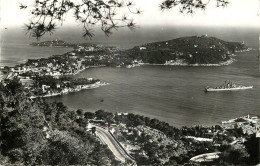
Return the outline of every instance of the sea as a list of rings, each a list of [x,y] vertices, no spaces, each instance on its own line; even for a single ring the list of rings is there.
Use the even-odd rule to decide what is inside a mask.
[[[258,44],[259,30],[256,28],[226,27],[144,27],[132,32],[126,30],[122,30],[108,37],[97,31],[96,36],[93,40],[86,40],[81,38],[81,32],[69,28],[58,31],[51,36],[44,37],[41,41],[47,40],[58,39],[75,43],[88,42],[97,44],[110,45],[116,46],[121,49],[130,48],[134,46],[149,42],[168,40],[184,36],[205,35],[214,36],[224,40],[244,42],[249,47],[255,49],[248,52],[236,53],[236,57],[232,57],[237,61],[228,66],[214,67],[162,66],[164,65],[146,65],[129,69],[124,68],[102,67],[90,68],[73,77],[78,78],[87,77],[98,78],[103,82],[111,83],[110,85],[60,96],[51,97],[46,99],[49,102],[57,101],[62,102],[69,108],[73,110],[82,109],[86,111],[94,112],[100,109],[111,112],[126,112],[138,114],[165,121],[176,127],[186,126],[203,125],[209,126],[218,124],[222,121],[237,117],[248,115],[253,115],[260,116],[260,69]],[[11,28],[6,30],[1,30],[1,43],[0,66],[13,66],[24,62],[28,59],[44,58],[54,55],[61,54],[73,50],[69,48],[43,47],[35,47],[28,45],[36,41],[15,28]],[[228,92],[214,92],[206,93],[204,90],[206,86],[214,87],[222,84],[225,80],[229,80],[237,84],[246,85],[253,85],[254,89]]]

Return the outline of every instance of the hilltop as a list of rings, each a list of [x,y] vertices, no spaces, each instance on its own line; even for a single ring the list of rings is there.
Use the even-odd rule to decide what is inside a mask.
[[[130,58],[134,59],[141,60],[145,63],[156,64],[168,64],[172,63],[176,64],[188,64],[186,65],[193,64],[218,64],[226,62],[230,60],[230,55],[237,51],[242,51],[248,48],[242,43],[238,42],[229,42],[219,39],[215,37],[209,37],[206,35],[201,36],[197,36],[183,37],[171,40],[144,44],[140,46],[137,46],[131,49],[126,51],[126,53]]]
[[[227,65],[235,61],[231,57],[235,52],[239,51],[243,51],[248,48],[242,43],[238,42],[229,42],[219,39],[215,37],[209,37],[206,35],[201,36],[195,36],[183,37],[171,40],[158,42],[148,43],[126,50],[119,50],[115,47],[98,45],[97,44],[83,43],[78,44],[74,43],[69,43],[61,40],[57,40],[47,41],[36,43],[30,44],[34,46],[57,47],[73,47],[74,49],[73,54],[78,55],[76,56],[92,57],[93,55],[98,56],[102,56],[113,55],[114,59],[107,59],[105,65],[114,66],[125,67],[125,66],[130,68],[139,65],[146,63],[151,64],[179,65],[202,66],[216,66]]]

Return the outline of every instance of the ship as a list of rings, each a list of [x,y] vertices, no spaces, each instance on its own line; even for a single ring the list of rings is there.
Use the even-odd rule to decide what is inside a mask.
[[[252,89],[253,87],[254,86],[249,86],[237,85],[228,80],[226,80],[221,86],[213,88],[207,87],[205,88],[205,92],[211,92],[226,91],[232,91],[239,90]]]

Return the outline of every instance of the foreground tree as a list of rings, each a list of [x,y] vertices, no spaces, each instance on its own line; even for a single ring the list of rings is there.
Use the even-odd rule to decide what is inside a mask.
[[[33,5],[28,6],[20,3],[20,9],[25,9],[30,8],[32,18],[26,26],[26,30],[30,33],[32,37],[36,37],[38,39],[47,33],[52,34],[56,27],[57,23],[62,23],[69,12],[73,12],[76,22],[83,24],[83,37],[92,38],[94,35],[91,29],[91,25],[100,25],[101,29],[106,35],[110,35],[112,32],[112,30],[123,27],[127,27],[131,29],[135,29],[135,24],[132,19],[127,17],[127,13],[135,14],[139,14],[142,12],[138,9],[133,9],[133,2],[129,1],[121,0],[82,0],[78,2],[75,0],[35,0]],[[125,11],[122,15],[118,14],[119,11]]]
[[[100,165],[111,165],[116,162],[116,161],[111,151],[106,147],[101,145],[99,141],[90,133],[86,131],[84,123],[78,123],[77,114],[73,111],[70,110],[60,102],[48,103],[42,99],[38,98],[31,100],[26,89],[21,84],[18,79],[4,80],[0,83],[0,165],[94,165],[103,157],[106,164],[101,163]],[[96,147],[100,147],[100,151],[96,151]]]
[[[66,17],[68,13],[72,12],[75,18],[75,21],[83,25],[83,37],[91,39],[94,35],[93,30],[90,28],[94,25],[98,25],[104,33],[108,36],[112,34],[113,30],[117,30],[118,28],[127,27],[132,30],[136,28],[136,24],[134,23],[133,18],[129,18],[128,15],[137,15],[142,13],[140,9],[134,8],[135,4],[131,1],[125,0],[35,0],[32,5],[28,5],[20,4],[20,9],[29,9],[31,14],[31,18],[29,23],[25,24],[27,32],[33,37],[38,39],[47,33],[52,34],[57,27],[58,23],[62,24]],[[211,0],[164,0],[159,6],[162,11],[171,9],[179,7],[181,13],[188,14],[194,14],[198,10],[205,10],[207,6]],[[214,0],[217,7],[225,7],[229,4],[229,0]]]
[[[180,11],[180,13],[189,14],[194,14],[198,9],[201,10],[205,10],[207,6],[211,0],[164,0],[160,5],[161,10],[170,9],[177,7],[179,7]],[[229,0],[213,0],[216,1],[216,7],[225,7],[229,4]]]
[[[248,162],[253,165],[259,164],[260,160],[260,139],[258,136],[257,138],[255,134],[253,135],[251,135],[244,144],[250,156]]]

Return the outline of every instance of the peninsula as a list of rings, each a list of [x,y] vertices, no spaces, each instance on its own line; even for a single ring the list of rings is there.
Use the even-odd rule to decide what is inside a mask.
[[[47,58],[35,59],[29,59],[26,63],[18,65],[14,67],[1,67],[1,71],[6,74],[8,79],[17,78],[26,86],[33,92],[32,97],[41,96],[46,97],[64,94],[71,92],[76,92],[82,89],[87,89],[106,85],[106,83],[102,83],[97,79],[73,80],[70,78],[63,79],[69,75],[74,75],[90,67],[102,66],[123,67],[130,68],[146,64],[177,65],[204,66],[216,66],[227,65],[235,61],[231,58],[236,51],[242,51],[249,50],[243,43],[235,42],[227,42],[216,38],[204,35],[202,36],[195,36],[178,38],[173,40],[149,43],[126,50],[120,50],[114,47],[85,43],[79,44],[72,44],[59,40],[47,41],[39,43],[32,43],[33,46],[60,47],[74,47],[73,51],[60,55],[54,55]]]
[[[50,47],[73,47],[77,44],[72,44],[61,40],[55,39],[57,40],[53,40],[41,42],[35,42],[30,44],[30,45],[35,46]]]
[[[74,48],[79,46],[84,47],[88,47],[89,49],[89,51],[93,51],[102,50],[105,48],[114,48],[110,46],[103,47],[105,46],[103,46],[98,44],[84,43],[70,43],[62,40],[54,39],[56,40],[52,40],[40,42],[34,42],[29,45],[35,46],[46,47],[70,47]]]
[[[237,42],[229,42],[219,39],[215,37],[208,37],[206,34],[201,36],[195,36],[183,37],[171,40],[148,43],[135,47],[131,49],[124,50],[120,50],[115,47],[105,46],[93,44],[86,43],[78,44],[73,44],[62,41],[61,40],[47,41],[39,43],[32,43],[33,46],[46,46],[51,47],[55,46],[64,47],[72,47],[75,49],[68,54],[80,59],[88,66],[97,66],[102,65],[106,66],[123,67],[130,68],[146,64],[176,65],[177,66],[219,66],[228,65],[236,60],[232,58],[235,52],[249,51],[250,49],[246,47],[243,43]],[[65,54],[67,57],[68,53]]]
[[[243,43],[235,42],[229,42],[213,37],[209,37],[206,35],[201,36],[197,36],[183,37],[171,40],[144,44],[140,46],[137,46],[131,49],[126,51],[126,54],[132,59],[142,60],[145,63],[154,64],[177,65],[183,65],[200,66],[198,65],[206,66],[210,66],[227,65],[233,61],[231,57],[235,52],[247,50],[247,47]]]

